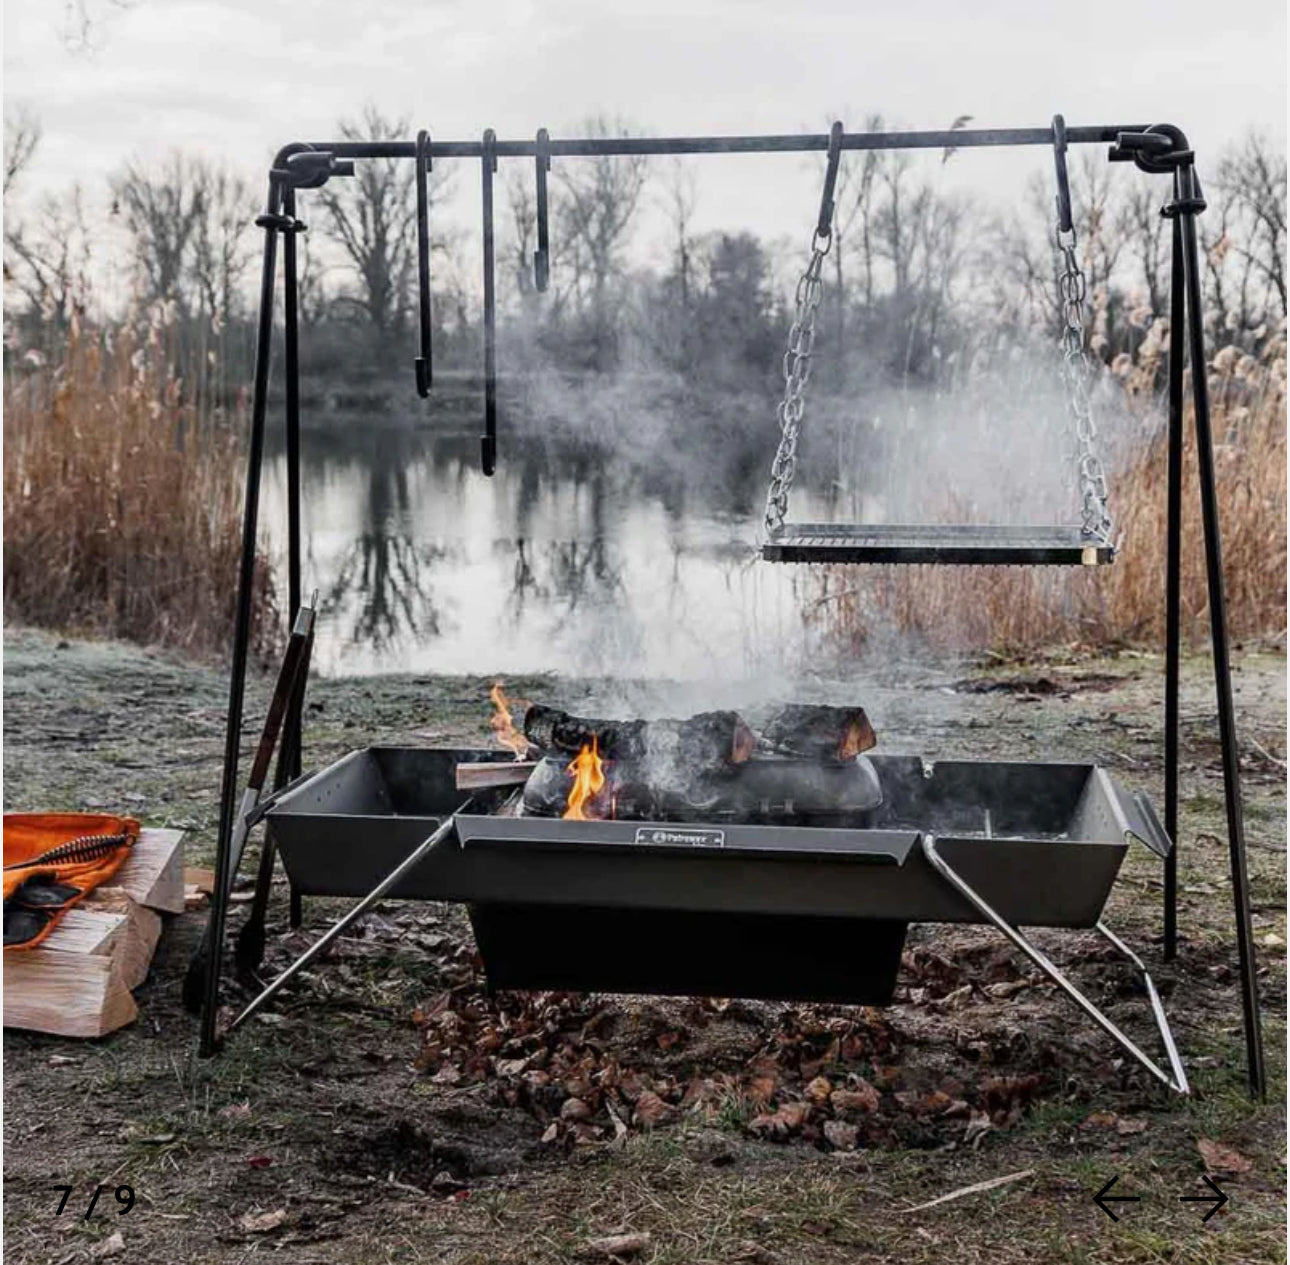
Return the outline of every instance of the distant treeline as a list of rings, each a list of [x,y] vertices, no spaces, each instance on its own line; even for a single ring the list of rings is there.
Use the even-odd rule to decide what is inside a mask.
[[[551,285],[539,295],[531,273],[537,221],[529,172],[513,169],[499,187],[498,256],[504,376],[554,371],[582,381],[624,373],[664,375],[682,395],[775,392],[794,297],[785,279],[806,260],[783,260],[751,233],[695,232],[695,167],[683,161],[617,156],[555,165],[551,179]],[[851,390],[861,383],[947,386],[980,356],[1025,343],[1053,344],[1060,319],[1054,264],[1051,189],[1037,182],[1003,215],[944,187],[906,152],[866,151],[846,156],[838,181],[834,238],[825,266],[816,391]],[[5,122],[6,367],[56,360],[74,319],[108,331],[123,321],[161,323],[183,387],[200,405],[223,409],[235,404],[251,377],[253,305],[261,235],[252,225],[260,195],[243,177],[206,158],[176,152],[159,168],[129,162],[110,179],[110,214],[128,248],[122,264],[135,296],[128,314],[108,319],[90,284],[90,256],[102,238],[88,222],[81,188],[19,209],[15,196],[41,136],[37,121],[20,113]],[[305,195],[309,232],[301,237],[300,311],[306,397],[336,406],[375,407],[410,388],[416,314],[415,195],[409,162],[367,160],[354,176]],[[1209,209],[1200,219],[1210,346],[1254,350],[1286,316],[1286,159],[1253,133],[1202,172]],[[1106,365],[1135,354],[1168,304],[1169,227],[1159,213],[1168,183],[1108,165],[1100,153],[1085,152],[1071,172],[1079,250],[1088,283],[1090,348]],[[451,395],[480,370],[480,318],[475,251],[460,236],[440,231],[432,242],[434,357]],[[409,136],[411,123],[369,110],[338,125],[343,138],[381,140]],[[666,216],[666,244],[643,266],[632,243],[647,199]],[[430,173],[431,224],[455,177],[447,164]],[[623,123],[595,117],[585,124],[588,136],[628,134]]]

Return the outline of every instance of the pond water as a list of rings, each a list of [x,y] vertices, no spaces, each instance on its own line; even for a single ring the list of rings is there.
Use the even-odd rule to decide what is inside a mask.
[[[314,662],[326,674],[539,672],[671,679],[748,676],[791,667],[805,650],[800,569],[756,562],[754,549],[766,492],[763,473],[706,482],[701,469],[661,476],[616,460],[591,444],[561,449],[512,437],[505,441],[495,477],[480,473],[476,434],[444,434],[411,427],[306,430],[302,466],[304,586],[319,591],[320,619]],[[285,576],[285,457],[279,450],[269,457],[262,503],[262,531]],[[828,516],[829,506],[805,489],[794,500],[794,515]]]

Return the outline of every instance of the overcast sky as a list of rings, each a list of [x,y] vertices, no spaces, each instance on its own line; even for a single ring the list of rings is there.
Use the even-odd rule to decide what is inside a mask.
[[[68,48],[63,0],[5,0],[4,101],[32,109],[45,129],[27,193],[82,180],[92,192],[123,159],[158,159],[174,146],[202,151],[260,175],[277,146],[290,139],[326,139],[336,120],[370,102],[443,138],[475,138],[489,125],[503,138],[530,137],[539,125],[565,135],[593,111],[619,116],[651,134],[817,131],[836,113],[853,127],[874,110],[906,128],[941,128],[959,114],[972,114],[975,126],[1045,126],[1057,110],[1072,124],[1167,120],[1184,127],[1203,161],[1253,125],[1283,145],[1286,131],[1286,0],[1090,0],[1061,4],[1030,0],[796,0],[653,0],[649,3],[506,0],[484,3],[389,0],[266,3],[262,0],[135,0],[123,9],[106,0],[86,0],[95,23],[93,52]],[[818,195],[810,165],[795,157],[703,159],[699,226],[745,226],[770,234],[808,231]],[[1028,170],[1049,168],[1046,154],[978,152],[957,157],[942,178],[997,198],[1021,190]],[[463,215],[477,205],[476,179],[460,180]]]

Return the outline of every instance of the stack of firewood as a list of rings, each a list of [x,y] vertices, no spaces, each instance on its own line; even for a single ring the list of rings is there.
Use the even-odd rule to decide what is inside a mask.
[[[109,885],[97,889],[68,911],[42,943],[29,950],[3,953],[3,1026],[74,1037],[98,1037],[135,1020],[139,1010],[132,991],[145,980],[162,928],[161,914],[183,913],[185,906],[182,831],[145,829]]]

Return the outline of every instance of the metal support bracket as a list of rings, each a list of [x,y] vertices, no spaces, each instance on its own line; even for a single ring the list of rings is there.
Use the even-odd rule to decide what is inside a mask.
[[[372,891],[349,910],[299,957],[260,992],[231,1022],[228,1031],[232,1031],[258,1011],[310,962],[360,917],[377,903],[434,848],[440,846],[455,829],[457,814],[470,807],[472,800],[468,799],[455,812],[444,819],[433,833],[391,871]]]
[[[1166,1072],[1064,975],[1056,965],[985,901],[953,868],[938,851],[932,834],[924,834],[922,838],[923,854],[934,869],[979,912],[1028,957],[1109,1035],[1155,1077],[1173,1091],[1185,1096],[1191,1091],[1157,990],[1140,958],[1099,920],[1097,930],[1136,967],[1144,983],[1157,1027],[1172,1071]]]

